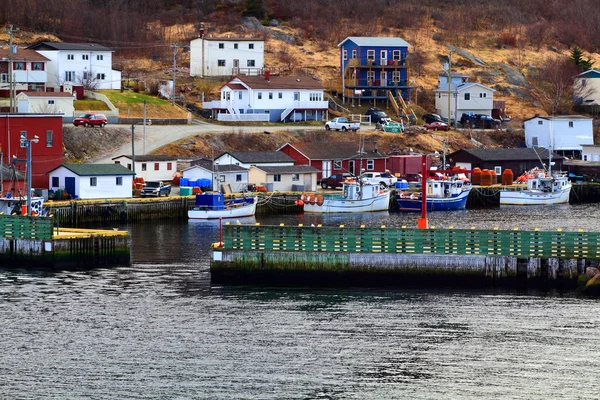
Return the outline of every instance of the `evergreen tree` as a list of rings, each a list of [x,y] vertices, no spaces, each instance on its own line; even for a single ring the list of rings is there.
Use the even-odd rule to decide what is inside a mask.
[[[575,64],[582,71],[586,71],[592,69],[594,62],[590,59],[585,60],[583,56],[583,51],[577,46],[575,46],[572,51],[569,60]]]

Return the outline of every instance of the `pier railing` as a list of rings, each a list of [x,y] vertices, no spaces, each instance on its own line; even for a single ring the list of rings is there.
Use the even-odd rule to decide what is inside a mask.
[[[52,239],[53,231],[53,222],[52,218],[35,216],[5,215],[0,215],[0,238],[9,239],[28,239],[48,241]]]
[[[542,231],[458,229],[442,229],[382,228],[363,227],[349,228],[343,227],[264,226],[256,225],[224,225],[223,230],[223,249],[228,250],[257,250],[307,252],[333,252],[419,254],[500,256],[511,256],[519,258],[535,257],[539,258],[600,259],[600,232]]]

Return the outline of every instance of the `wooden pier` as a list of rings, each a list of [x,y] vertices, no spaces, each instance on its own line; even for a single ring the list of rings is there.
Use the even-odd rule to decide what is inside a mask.
[[[362,285],[366,284],[403,285],[411,284],[463,286],[467,285],[486,286],[520,285],[558,287],[575,287],[588,266],[597,266],[600,259],[600,233],[588,232],[455,229],[371,228],[322,227],[284,226],[262,226],[258,225],[224,225],[222,247],[215,247],[211,264],[211,275],[214,283],[276,283],[318,285]]]

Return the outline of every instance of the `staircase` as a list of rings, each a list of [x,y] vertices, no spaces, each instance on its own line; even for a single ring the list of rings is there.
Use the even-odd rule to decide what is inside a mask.
[[[287,116],[295,109],[295,108],[294,104],[283,111],[280,118],[281,121],[284,121]]]
[[[398,91],[397,97],[398,99],[398,103],[390,90],[388,90],[388,96],[394,109],[398,115],[407,115],[412,114],[412,115],[416,121],[416,116],[414,112],[408,106],[404,100],[401,95],[401,91]]]

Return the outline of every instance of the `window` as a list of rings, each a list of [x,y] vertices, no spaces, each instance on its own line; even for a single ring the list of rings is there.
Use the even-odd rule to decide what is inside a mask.
[[[238,43],[234,43],[234,49],[238,49]]]
[[[380,59],[384,60],[387,59],[387,51],[385,50],[380,50]]]
[[[273,98],[273,93],[271,92],[269,92],[268,96],[271,101]]]
[[[502,174],[502,167],[500,166],[495,166],[494,169],[497,176],[501,176]]]
[[[253,43],[249,43],[249,47],[247,48],[251,49],[254,49],[254,44]]]
[[[298,173],[294,173],[296,174],[292,174],[292,180],[293,182],[297,182],[300,181],[300,174]]]
[[[158,163],[154,163],[154,169],[155,171],[159,171],[159,167],[161,165]]]
[[[343,60],[347,60],[348,56],[348,52],[347,49],[344,49],[343,52]]]
[[[574,127],[574,123],[573,121],[569,121],[568,126],[570,127],[568,128],[572,128]]]
[[[73,82],[75,79],[75,72],[73,71],[65,71],[65,81],[69,82]]]
[[[89,55],[87,54],[83,54],[82,56],[82,60],[89,60]]]
[[[224,43],[219,43],[218,46],[219,49],[224,49]]]
[[[274,182],[281,182],[281,175],[279,174],[275,174],[273,177]]]
[[[480,93],[479,96],[481,98],[485,98],[487,97],[487,93]]]
[[[120,161],[115,161],[115,164],[119,164],[120,166]]]
[[[357,51],[358,50],[354,49],[352,51],[352,58],[355,59],[357,58]]]
[[[25,148],[26,147],[27,133],[26,131],[21,131],[20,134],[20,146],[21,148]]]
[[[74,54],[67,54],[67,60],[74,60]]]
[[[538,125],[543,125],[543,121],[542,120],[538,120]]]
[[[105,80],[105,74],[103,73],[98,73],[96,76],[97,79],[101,80]]]
[[[131,170],[132,170],[132,164],[128,163],[127,166],[128,169]]]
[[[142,171],[146,171],[147,169],[147,165],[146,163],[142,163],[142,166],[141,164]]]
[[[393,71],[392,74],[392,81],[396,83],[398,83],[400,80],[400,71]]]
[[[588,161],[588,156],[586,155],[583,156],[583,161]]]
[[[374,81],[375,79],[375,71],[367,71],[367,81]]]
[[[283,98],[283,93],[281,92],[278,93],[278,98],[281,99]]]
[[[322,93],[316,92],[314,93],[309,93],[309,101],[321,101],[322,99]]]
[[[334,170],[338,170],[342,169],[342,160],[334,160]]]
[[[581,79],[581,86],[584,87],[586,86],[586,79]]]
[[[13,65],[13,70],[25,70],[25,62],[14,62]]]
[[[400,50],[393,50],[392,55],[392,59],[395,61],[400,61],[401,59],[401,54]]]
[[[225,67],[226,65],[226,60],[224,60],[220,59],[219,61],[218,59],[218,66],[221,67]]]
[[[247,67],[255,67],[255,60],[247,60]]]
[[[32,70],[37,71],[43,71],[44,69],[44,63],[42,62],[32,62]]]
[[[86,80],[88,79],[88,73],[89,72],[85,71],[83,73],[83,79]]]
[[[172,162],[168,162],[167,165],[167,169],[168,171],[172,170]]]
[[[293,100],[296,101],[300,101],[300,92],[294,92],[293,96]]]
[[[103,55],[97,55],[96,57],[97,61],[103,61]]]
[[[53,147],[53,131],[51,130],[47,130],[46,133],[46,147]]]
[[[97,177],[91,177],[90,180],[90,186],[93,187],[97,186]]]
[[[7,83],[8,81],[8,75],[6,74],[0,74],[0,82],[3,83]]]
[[[221,182],[225,182],[226,180],[226,176],[224,175],[219,175],[219,181]]]
[[[262,92],[258,92],[257,95],[257,97],[259,100],[262,99]]]
[[[59,177],[52,177],[52,187],[59,187]]]
[[[464,100],[466,101],[470,100],[470,93],[465,93],[464,96]]]
[[[242,175],[240,174],[236,174],[236,182],[241,182],[242,180]]]
[[[374,61],[375,59],[375,50],[367,50],[367,60],[370,61]]]
[[[367,170],[374,170],[374,160],[370,159],[371,160],[367,160]]]
[[[123,177],[116,177],[116,185],[118,186],[122,186],[123,184]]]

